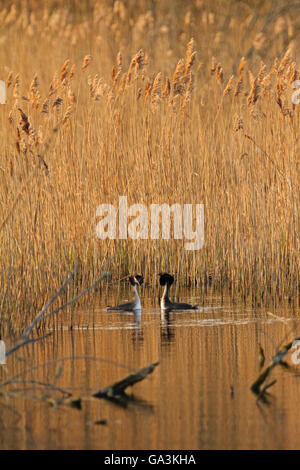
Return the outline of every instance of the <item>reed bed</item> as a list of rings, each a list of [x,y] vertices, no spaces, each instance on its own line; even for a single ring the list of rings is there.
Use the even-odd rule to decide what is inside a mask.
[[[81,268],[73,290],[96,280],[106,259],[112,259],[109,267],[117,277],[140,271],[155,286],[157,273],[163,270],[173,271],[182,283],[196,283],[199,289],[229,290],[233,297],[262,302],[282,298],[299,299],[299,155],[300,105],[292,104],[293,82],[300,78],[297,56],[299,17],[285,3],[268,1],[244,5],[234,2],[165,2],[154,2],[149,10],[146,2],[84,2],[42,2],[5,2],[0,12],[0,78],[7,82],[7,105],[0,105],[0,297],[1,315],[16,324],[28,324],[28,319],[61,284],[67,273],[80,261]],[[128,204],[177,203],[205,204],[205,244],[200,251],[187,251],[184,247],[185,240],[99,240],[95,235],[97,205],[104,203],[118,205],[119,195],[127,195]]]

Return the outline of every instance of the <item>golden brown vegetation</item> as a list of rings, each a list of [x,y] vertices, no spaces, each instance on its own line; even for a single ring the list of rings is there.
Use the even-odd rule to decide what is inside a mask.
[[[299,296],[299,151],[300,107],[291,104],[292,82],[300,76],[296,58],[299,25],[298,16],[283,3],[277,2],[275,11],[272,2],[251,2],[247,5],[228,1],[213,2],[196,0],[188,2],[153,2],[150,10],[147,2],[51,2],[6,2],[0,13],[0,77],[7,83],[7,105],[0,107],[0,261],[0,303],[3,314],[8,313],[12,319],[43,304],[44,299],[58,287],[66,274],[80,260],[82,264],[80,283],[92,282],[98,275],[105,260],[113,255],[112,268],[117,275],[140,271],[150,280],[161,270],[175,271],[180,279],[197,280],[199,288],[209,284],[218,289],[229,288],[233,294],[258,299]],[[189,252],[184,249],[184,240],[99,240],[95,237],[96,207],[102,203],[118,204],[118,195],[126,195],[129,203],[201,203],[205,204],[205,245],[201,251]]]

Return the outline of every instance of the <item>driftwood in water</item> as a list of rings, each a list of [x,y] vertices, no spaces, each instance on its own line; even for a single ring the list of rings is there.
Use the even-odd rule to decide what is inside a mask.
[[[269,376],[274,367],[278,365],[287,366],[283,359],[287,354],[293,345],[295,341],[300,340],[300,337],[294,339],[285,345],[280,348],[280,349],[272,359],[272,362],[263,370],[255,381],[250,388],[252,392],[259,396],[258,398],[264,397],[267,389],[273,385],[274,385],[276,381],[271,382],[271,383],[266,385],[262,388],[262,386]]]
[[[139,370],[138,371],[127,376],[123,379],[111,385],[100,390],[93,395],[93,397],[100,398],[105,398],[111,400],[118,400],[126,397],[125,391],[127,387],[131,386],[140,381],[145,379],[150,373],[152,373],[155,368],[160,362],[155,362]]]
[[[82,396],[74,396],[70,389],[75,387],[69,387],[65,388],[60,386],[56,386],[55,382],[51,383],[42,382],[37,380],[31,379],[20,378],[20,375],[24,375],[29,372],[42,366],[53,364],[58,361],[54,360],[31,368],[24,372],[24,374],[18,374],[10,379],[0,383],[0,397],[10,398],[11,397],[19,397],[24,399],[35,400],[45,402],[54,407],[65,406],[69,406],[80,410],[82,407],[82,402],[96,398],[105,398],[123,407],[127,407],[129,402],[142,408],[147,411],[152,411],[152,405],[140,399],[130,396],[125,393],[126,388],[144,379],[152,372],[159,362],[153,363],[127,376],[123,379],[117,382],[112,385],[100,390],[95,393]],[[85,356],[63,358],[61,361],[68,359],[80,359],[84,358],[108,362],[105,359]],[[56,378],[60,376],[62,368],[60,365],[56,372]],[[52,394],[54,392],[62,395],[58,398],[54,398]],[[21,384],[22,388],[15,388],[11,386]],[[29,388],[23,386],[28,384]],[[38,391],[38,394],[31,393]],[[7,385],[11,388],[6,389]]]
[[[259,357],[260,368],[262,368],[263,367],[265,362],[265,358],[264,351],[261,345],[259,343],[258,347]]]

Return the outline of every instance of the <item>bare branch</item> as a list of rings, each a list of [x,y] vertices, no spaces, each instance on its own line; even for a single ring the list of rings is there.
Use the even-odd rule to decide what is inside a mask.
[[[74,279],[75,274],[79,266],[79,262],[60,288],[38,314],[32,323],[25,329],[23,333],[23,337],[28,338],[33,329],[35,325],[43,319],[44,312],[46,311],[57,298],[65,289],[72,279]]]
[[[72,305],[82,297],[97,286],[102,280],[111,278],[111,273],[107,272],[109,273],[103,273],[99,279],[93,284],[85,290],[75,297],[67,302],[56,309],[44,315],[37,321],[41,321],[57,313],[61,310],[67,307]]]
[[[106,398],[110,399],[117,398],[121,395],[124,395],[126,388],[133,385],[138,382],[144,379],[151,373],[152,373],[155,368],[160,362],[155,362],[145,367],[117,382],[105,388],[100,390],[93,395],[93,397],[100,398]]]
[[[11,354],[22,347],[30,343],[34,343],[42,340],[51,335],[53,333],[49,333],[41,337],[35,338],[25,338],[23,339],[18,343],[6,352],[6,356],[7,356]]]

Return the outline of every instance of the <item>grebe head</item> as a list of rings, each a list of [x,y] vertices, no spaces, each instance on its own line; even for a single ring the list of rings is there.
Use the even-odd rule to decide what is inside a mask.
[[[143,276],[141,275],[136,275],[134,276],[136,280],[137,280],[139,285],[142,285],[144,280]]]
[[[164,285],[168,284],[170,286],[172,285],[174,281],[174,277],[171,275],[167,273],[161,273],[159,274],[160,278],[160,285],[164,286]]]
[[[142,285],[144,279],[142,275],[134,275],[136,276],[131,276],[129,277],[129,281],[132,286],[136,285],[139,286],[137,285]]]

